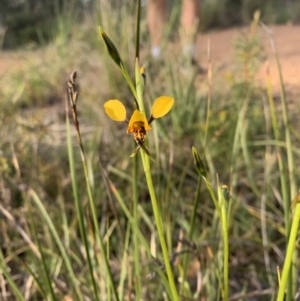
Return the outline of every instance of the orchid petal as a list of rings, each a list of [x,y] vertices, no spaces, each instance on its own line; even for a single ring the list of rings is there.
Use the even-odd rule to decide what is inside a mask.
[[[145,130],[147,131],[151,130],[151,128],[147,120],[145,115],[144,114],[137,110],[135,110],[131,117],[129,122],[128,127],[127,133],[135,132],[134,131],[134,124],[138,122],[141,122],[143,125]]]
[[[106,102],[105,101],[104,107],[107,114],[110,118],[116,121],[125,121],[126,117],[126,110],[124,105],[118,100],[114,99],[115,100],[110,100]]]
[[[167,114],[171,109],[174,103],[174,99],[172,97],[166,96],[163,96],[159,97],[155,100],[153,105],[152,108],[152,115],[154,119],[160,118]]]

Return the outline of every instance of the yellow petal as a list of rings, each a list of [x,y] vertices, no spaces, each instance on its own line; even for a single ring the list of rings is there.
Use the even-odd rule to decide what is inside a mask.
[[[124,121],[126,118],[126,110],[124,105],[118,100],[114,99],[115,100],[110,100],[104,103],[104,107],[107,114],[110,118],[116,121]]]
[[[174,99],[172,97],[166,96],[161,96],[156,99],[152,107],[152,116],[156,119],[161,117],[167,114],[171,109],[174,103]]]
[[[146,131],[152,130],[147,120],[145,115],[139,111],[137,110],[135,110],[129,121],[127,133],[129,133],[134,132],[137,127],[141,127],[139,126],[142,125]]]

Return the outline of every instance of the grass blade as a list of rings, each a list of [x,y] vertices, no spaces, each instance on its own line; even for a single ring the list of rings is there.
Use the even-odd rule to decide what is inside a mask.
[[[77,278],[74,272],[71,262],[70,258],[65,249],[57,232],[52,220],[42,202],[34,190],[30,189],[29,193],[32,199],[37,206],[41,213],[43,219],[47,225],[61,254],[69,275],[72,285],[73,288],[78,299],[78,300],[83,301],[83,297],[78,285]]]

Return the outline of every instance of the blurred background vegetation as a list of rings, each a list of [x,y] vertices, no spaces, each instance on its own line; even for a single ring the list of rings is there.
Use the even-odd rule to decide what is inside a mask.
[[[37,0],[30,0],[16,1],[3,0],[0,4],[0,25],[6,30],[3,45],[3,49],[22,47],[24,44],[33,43],[41,45],[54,39],[56,35],[57,29],[59,19],[67,17],[73,12],[73,17],[78,23],[82,23],[85,18],[94,18],[97,13],[101,12],[101,5],[100,1],[94,0],[46,0],[42,2]],[[282,24],[289,22],[296,24],[300,22],[300,3],[296,0],[268,0],[264,1],[260,0],[201,0],[201,27],[203,31],[213,28],[223,28],[235,25],[243,25],[247,24],[252,20],[253,14],[258,8],[261,12],[261,20],[267,24],[273,23]],[[116,1],[111,1],[110,5],[117,9],[120,4]],[[103,1],[103,12],[109,1]],[[170,5],[180,1],[172,0],[168,0]]]

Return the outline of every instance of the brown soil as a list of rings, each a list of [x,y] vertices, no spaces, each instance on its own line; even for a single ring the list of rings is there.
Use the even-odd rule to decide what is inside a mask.
[[[300,26],[292,25],[276,25],[268,27],[272,31],[272,35],[275,42],[275,46],[279,56],[283,78],[286,90],[294,95],[300,95]],[[199,34],[197,41],[197,53],[201,63],[206,56],[208,40],[210,40],[210,49],[212,66],[221,72],[219,73],[225,76],[231,68],[233,64],[235,56],[234,40],[247,32],[247,28],[233,28],[231,29],[214,31],[206,34]],[[257,77],[258,81],[265,86],[266,66],[269,65],[270,74],[274,91],[277,93],[280,89],[279,82],[279,75],[274,54],[271,47],[270,40],[265,30],[260,27],[258,33],[264,50],[265,62],[260,67]]]

